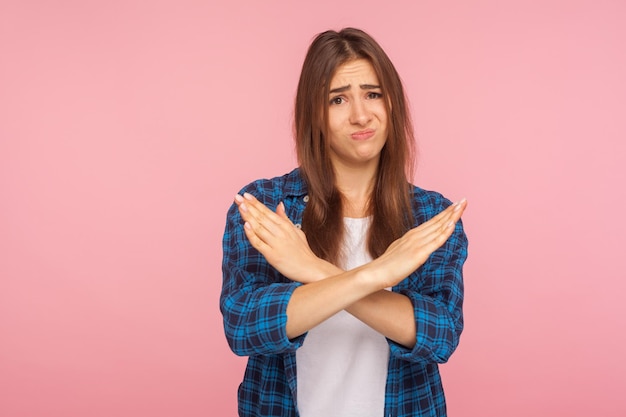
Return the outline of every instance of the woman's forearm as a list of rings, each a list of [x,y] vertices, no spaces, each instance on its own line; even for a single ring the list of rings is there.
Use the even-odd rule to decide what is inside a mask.
[[[410,348],[415,344],[415,327],[413,307],[409,298],[404,295],[378,289],[374,286],[365,286],[370,289],[375,288],[374,292],[367,293],[367,288],[358,289],[359,283],[358,272],[362,274],[367,267],[355,271],[355,275],[350,278],[351,272],[347,273],[335,265],[326,262],[317,266],[316,275],[321,278],[317,282],[304,285],[295,290],[288,306],[287,334],[291,339],[309,330],[339,311],[343,309],[389,339]],[[329,280],[334,281],[322,285],[321,283]],[[343,274],[348,274],[348,278],[341,278]],[[300,306],[304,301],[309,304]],[[345,290],[349,294],[341,294]],[[326,291],[333,292],[328,295]],[[313,284],[317,285],[311,288]]]
[[[330,277],[300,286],[292,293],[291,298],[287,306],[287,321],[286,328],[287,336],[292,339],[308,331],[340,311],[345,309],[361,299],[375,292],[379,289],[376,284],[368,275],[368,271],[362,268],[358,268],[351,271],[343,272]]]

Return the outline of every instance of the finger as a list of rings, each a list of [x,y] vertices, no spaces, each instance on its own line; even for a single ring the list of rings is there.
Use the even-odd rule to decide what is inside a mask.
[[[451,222],[443,228],[438,231],[438,232],[431,235],[431,239],[425,242],[423,249],[428,256],[443,246],[452,234],[454,229],[455,222]]]
[[[277,205],[276,213],[283,221],[287,222],[290,226],[294,227],[294,224],[288,216],[287,217],[285,206],[283,202],[280,202],[278,206]],[[301,232],[300,228],[299,230],[298,228],[298,232]]]
[[[244,193],[243,196],[239,194],[236,194],[234,200],[236,205],[241,208],[243,206],[244,211],[252,207],[256,208],[258,212],[269,214],[271,215],[273,212],[262,203],[257,200],[254,196],[248,193]]]
[[[436,222],[440,220],[451,212],[458,206],[460,202],[456,202],[458,203],[451,204],[446,208],[433,217],[427,222],[425,223],[432,222]]]
[[[244,220],[252,222],[254,227],[261,225],[265,225],[271,229],[271,222],[276,224],[278,220],[278,216],[270,210],[263,204],[256,199],[255,197],[248,193],[244,193],[242,197],[238,193],[235,197],[235,202],[238,206],[241,215]]]
[[[245,201],[248,208],[252,208],[251,211],[260,223],[266,224],[262,216],[266,216],[268,220],[277,225],[282,227],[286,225],[293,226],[293,224],[286,214],[284,203],[280,202],[277,207],[275,213],[265,205],[256,199],[252,194],[244,193],[244,196],[239,200],[243,202]],[[273,228],[268,225],[269,230]]]
[[[248,193],[244,193],[243,195],[244,201],[246,201],[250,206],[254,207],[261,212],[270,215],[275,215],[275,213],[264,204],[257,199],[252,194]]]
[[[459,221],[467,207],[467,200],[464,198],[458,202],[455,206],[453,211],[451,215],[450,221],[455,223]]]
[[[272,230],[271,225],[269,228],[264,225],[251,220],[252,221],[246,222],[256,235],[260,239],[271,248],[277,248],[289,240],[289,236],[282,231],[282,229],[278,228]]]
[[[450,235],[454,229],[454,227],[461,217],[467,205],[467,200],[463,199],[455,204],[453,210],[449,214],[449,215],[443,218],[437,223],[437,227],[434,233],[442,233],[447,234],[449,231]]]
[[[256,227],[263,227],[276,236],[285,234],[282,228],[285,225],[285,221],[279,218],[277,214],[266,209],[264,205],[262,208],[257,205],[250,205],[246,202],[241,204],[246,206],[248,220]]]
[[[449,206],[438,214],[426,222],[417,227],[418,230],[414,233],[422,235],[432,233],[432,231],[446,224],[451,220],[456,218],[455,222],[459,218],[466,205],[466,199],[463,199],[458,202]]]
[[[271,240],[277,238],[283,235],[281,228],[268,219],[264,214],[258,212],[258,211],[255,207],[251,207],[245,202],[240,205],[240,211],[245,224],[254,231],[255,234],[266,243],[271,245]]]
[[[234,201],[238,208],[241,216],[242,216],[243,220],[246,221],[250,219],[252,215],[249,210],[249,206],[241,195],[237,194],[235,195]]]
[[[283,202],[280,202],[278,206],[277,205],[276,213],[279,217],[290,222],[291,222],[289,218],[287,217],[285,207]]]
[[[265,254],[270,248],[257,234],[254,229],[249,222],[244,222],[244,232],[249,241],[252,246],[265,256]]]
[[[280,202],[277,208],[277,213],[272,212],[259,202],[254,200],[251,195],[243,201],[239,206],[243,219],[248,222],[253,229],[256,235],[271,247],[275,247],[277,243],[276,239],[286,240],[291,232],[295,231],[300,239],[307,241],[301,230],[295,228],[292,222],[286,215],[284,203]],[[279,218],[278,222],[272,218]]]
[[[450,218],[444,222],[440,223],[438,227],[425,236],[425,240],[424,241],[427,247],[430,247],[434,251],[443,245],[452,234],[454,232],[456,223],[458,222],[467,206],[467,201],[464,199],[457,204],[450,215]]]
[[[409,242],[417,242],[417,247],[420,247],[419,251],[423,251],[429,255],[443,245],[454,232],[456,224],[460,218],[467,204],[465,200],[461,200],[446,216],[440,218],[439,221],[421,230],[415,230],[415,232],[407,236]]]
[[[437,223],[437,225],[442,225],[446,226],[450,223],[456,223],[461,217],[467,205],[466,199],[463,199],[458,202],[448,207],[452,209],[452,210],[448,212],[447,216],[442,217]]]
[[[407,233],[411,238],[422,239],[431,234],[435,232],[443,226],[444,227],[453,218],[454,210],[451,205],[450,208],[443,211],[434,218],[433,218],[428,221],[421,224]]]
[[[248,193],[244,193],[243,197],[246,205],[248,206],[248,208],[254,209],[255,216],[260,220],[264,216],[270,221],[276,224],[281,224],[283,220],[280,216],[269,208],[264,204],[259,201],[252,195]]]
[[[464,198],[461,200],[460,200],[457,206],[454,210],[456,218],[457,216],[459,220],[466,209],[468,204],[467,200]]]

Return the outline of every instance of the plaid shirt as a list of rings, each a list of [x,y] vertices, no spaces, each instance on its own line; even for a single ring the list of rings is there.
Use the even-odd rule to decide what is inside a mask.
[[[239,415],[243,417],[278,416],[297,416],[296,351],[305,340],[306,334],[290,340],[286,334],[286,308],[292,293],[301,284],[287,279],[271,266],[260,253],[251,246],[246,237],[237,207],[233,204],[228,211],[223,243],[223,285],[220,300],[220,308],[223,315],[225,332],[230,348],[239,356],[250,356],[244,377],[238,391]],[[457,346],[463,326],[462,306],[463,298],[462,266],[467,256],[467,240],[460,221],[453,234],[444,245],[430,256],[426,263],[392,289],[409,297],[414,307],[416,330],[416,342],[414,348],[409,349],[388,339],[390,350],[385,395],[385,417],[446,416],[446,409],[444,395],[437,364],[446,362]],[[245,187],[241,192],[249,192],[273,210],[283,200],[288,217],[296,224],[301,223],[307,199],[306,185],[296,168],[292,173],[269,180],[258,180]],[[414,187],[413,197],[416,225],[422,224],[452,203],[440,194]]]

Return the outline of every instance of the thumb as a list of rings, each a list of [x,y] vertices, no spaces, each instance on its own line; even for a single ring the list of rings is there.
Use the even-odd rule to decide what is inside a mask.
[[[284,203],[281,201],[278,205],[276,211],[276,212],[280,217],[284,219],[289,220],[289,219],[286,214]]]

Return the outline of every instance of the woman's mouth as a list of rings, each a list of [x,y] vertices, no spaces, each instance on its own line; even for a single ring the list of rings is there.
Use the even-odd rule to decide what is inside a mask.
[[[353,140],[366,140],[370,138],[375,134],[375,130],[371,129],[368,129],[364,130],[352,133],[351,136]]]

